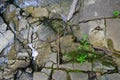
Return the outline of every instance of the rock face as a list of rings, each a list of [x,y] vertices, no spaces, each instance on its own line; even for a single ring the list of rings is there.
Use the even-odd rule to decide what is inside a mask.
[[[87,74],[76,72],[78,73],[72,72],[71,71],[70,76],[71,80],[80,80],[78,79],[84,80],[88,80],[88,75]]]
[[[120,38],[119,33],[120,33],[119,29],[120,27],[118,26],[119,24],[120,19],[119,21],[119,19],[109,19],[105,21],[107,22],[106,27],[107,32],[106,33],[108,41],[108,43],[111,42],[111,45],[109,45],[110,50],[111,48],[116,50],[119,51],[120,51],[120,45],[119,47],[120,43],[119,45]]]
[[[11,31],[7,30],[9,31],[4,32],[6,33],[0,34],[0,46],[1,44],[0,48],[0,52],[5,48],[10,45],[11,45],[12,41],[13,43],[14,37],[14,35]]]
[[[114,10],[120,10],[119,6],[120,0],[62,0],[0,0],[0,80],[58,80],[107,80],[107,79],[111,80],[115,79],[116,80],[120,80],[119,74],[118,74],[120,66],[120,35],[119,37],[120,29],[120,19],[116,17],[116,19],[113,15]],[[89,50],[79,50],[84,43],[84,48],[88,49],[87,45],[91,45]],[[81,36],[87,33],[87,40],[81,41],[85,38]],[[85,59],[83,63],[77,60],[81,60]],[[115,16],[117,13],[119,18],[119,12],[114,14]],[[90,54],[95,53],[95,56]],[[88,56],[87,59],[83,56]]]
[[[52,77],[53,79],[58,80],[66,80],[67,77],[66,72],[58,70],[59,71],[54,71],[54,73]],[[58,75],[59,75],[59,76],[58,77]]]
[[[72,51],[76,50],[76,48],[79,44],[73,42],[74,39],[73,38],[71,35],[67,35],[69,36],[62,37],[60,38],[60,42],[61,46],[60,44],[61,51],[63,54],[66,53],[68,53]]]
[[[115,1],[107,0],[99,0],[101,1],[97,0],[88,0],[90,1],[86,0],[81,0],[82,6],[80,12],[80,21],[84,20],[88,20],[98,18],[111,17],[114,15],[112,14],[114,10],[120,10],[119,7],[120,0],[119,2],[119,0]]]
[[[19,0],[14,0],[14,3],[21,8],[24,8],[30,6],[38,6],[39,4],[38,0],[23,0],[25,1],[21,0],[23,1]]]
[[[7,27],[7,26],[4,22],[1,16],[0,19],[0,32],[2,33],[6,31]]]
[[[88,34],[89,36],[90,43],[94,45],[95,46],[107,47],[107,44],[105,36],[105,27],[104,23],[105,25],[104,20],[97,20],[95,21],[90,21],[86,23],[81,23],[80,26],[82,35],[83,34]]]
[[[104,20],[98,21],[100,20],[96,21],[98,20],[95,21],[91,22],[93,21],[89,22],[88,23],[89,28],[90,26],[89,30],[90,28],[89,33],[89,39],[92,45],[93,44],[95,46],[107,47],[107,45],[105,35],[105,29]]]
[[[33,80],[39,79],[40,80],[44,79],[42,80],[48,80],[48,76],[44,73],[34,73],[34,75]]]
[[[49,13],[46,7],[45,8],[43,7],[28,7],[23,10],[25,11],[34,17],[40,18],[43,17],[48,17],[49,15]]]
[[[16,7],[13,5],[8,5],[6,11],[4,13],[4,18],[8,21],[10,21],[15,17],[16,13]]]
[[[54,34],[54,31],[53,30],[48,27],[50,26],[44,26],[42,23],[39,27],[39,28],[37,32],[39,39],[40,40],[46,41],[50,39],[49,38]]]

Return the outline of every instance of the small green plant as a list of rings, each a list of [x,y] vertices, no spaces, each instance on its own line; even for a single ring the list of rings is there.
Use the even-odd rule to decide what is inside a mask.
[[[80,45],[78,46],[78,50],[79,54],[78,55],[80,56],[77,57],[77,61],[81,63],[81,64],[86,61],[90,61],[94,58],[96,57],[94,50],[91,46],[89,42],[87,40],[88,36],[87,38],[87,35],[84,34],[82,39],[80,41]]]
[[[81,64],[86,61],[87,61],[86,57],[87,59],[87,55],[85,54],[80,54],[77,59],[77,62],[78,60]]]
[[[84,34],[82,37],[82,39],[78,42],[80,43],[76,50],[74,51],[72,51],[66,54],[66,55],[69,59],[70,61],[74,62],[78,62],[82,64],[83,62],[90,61],[92,62],[93,60],[96,56],[94,49],[93,49],[87,39],[88,39],[88,36]]]
[[[119,17],[120,15],[120,11],[115,10],[114,12],[113,10],[113,17]]]

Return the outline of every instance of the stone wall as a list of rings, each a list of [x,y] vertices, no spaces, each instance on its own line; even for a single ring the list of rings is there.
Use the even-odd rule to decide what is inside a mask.
[[[119,17],[115,18],[113,16],[113,12],[116,10],[120,10],[120,0],[13,0],[15,1],[9,0],[2,0],[0,3],[0,80],[2,79],[9,80],[7,79],[14,80],[80,80],[92,80],[89,78],[94,77],[100,80],[114,80],[120,80],[118,72],[120,72],[120,58],[119,60],[120,52],[120,34],[119,36],[120,30],[120,21]],[[114,65],[107,66],[98,61],[94,63],[94,67],[90,62],[86,62],[82,65],[77,63],[58,64],[58,54],[60,51],[63,55],[77,49],[78,44],[79,45],[78,41],[81,39],[83,34],[87,34],[89,39],[88,40],[93,47],[102,49],[107,51],[104,58],[110,58],[111,62],[113,61]],[[110,70],[112,74],[108,74]],[[89,76],[90,73],[93,76]],[[100,72],[97,70],[100,69]],[[115,71],[116,69],[117,67],[117,71]],[[94,80],[96,79],[91,79]]]

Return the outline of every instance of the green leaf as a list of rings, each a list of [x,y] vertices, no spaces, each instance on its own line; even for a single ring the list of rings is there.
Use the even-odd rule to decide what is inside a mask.
[[[89,45],[89,42],[87,41],[85,41],[84,45]]]
[[[83,36],[83,40],[86,40],[88,36],[85,34],[83,34],[82,38]]]
[[[78,60],[81,64],[86,61],[87,55],[81,55],[77,58],[77,62]]]
[[[84,40],[82,38],[80,41],[81,46],[82,45],[84,44]]]
[[[85,46],[85,50],[89,50],[89,46]]]
[[[115,17],[119,17],[120,13],[120,11],[117,11],[117,10],[113,12],[113,16]]]
[[[81,50],[82,48],[82,46],[79,46],[78,49]]]
[[[94,49],[92,49],[92,52],[95,53]]]

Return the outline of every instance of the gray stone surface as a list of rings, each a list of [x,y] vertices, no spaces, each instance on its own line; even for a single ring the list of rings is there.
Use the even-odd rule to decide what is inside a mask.
[[[14,16],[15,18],[16,12],[16,6],[15,6],[11,4],[6,6],[8,7],[7,8],[3,15],[6,21],[10,21],[13,20]]]
[[[6,31],[7,27],[7,26],[4,22],[1,16],[0,18],[0,32],[2,32],[2,33]]]
[[[29,13],[32,17],[39,18],[48,17],[49,15],[48,9],[46,7],[42,7],[40,6],[38,7],[28,7],[23,10],[26,12],[29,16]]]
[[[25,71],[25,72],[30,73],[32,73],[33,70],[31,70],[33,69],[28,67]]]
[[[71,62],[64,64],[57,65],[57,43],[56,43],[58,39],[52,42],[55,44],[50,44],[52,43],[48,42],[56,38],[58,30],[60,30],[60,34],[66,33],[65,32],[63,28],[64,26],[67,28],[68,34],[65,34],[60,37],[60,43],[61,53],[65,54],[66,53],[70,51],[70,52],[74,50],[78,47],[79,43],[74,42],[74,36],[73,36],[69,26],[73,24],[74,22],[75,26],[71,26],[73,30],[74,35],[79,39],[81,39],[82,35],[85,34],[89,35],[89,42],[95,46],[102,47],[109,47],[106,42],[106,38],[111,40],[113,44],[113,49],[120,51],[120,39],[119,32],[120,34],[120,29],[119,24],[120,26],[120,20],[119,18],[109,19],[97,19],[100,18],[113,17],[113,11],[116,10],[120,11],[120,0],[77,0],[79,1],[76,8],[76,12],[73,15],[73,19],[71,19],[71,21],[64,24],[63,21],[67,21],[66,20],[71,9],[70,8],[71,4],[73,0],[14,0],[14,4],[7,4],[7,8],[5,12],[2,17],[1,17],[0,18],[0,52],[4,53],[4,52],[10,53],[14,53],[13,54],[9,56],[14,56],[13,61],[9,60],[5,57],[0,57],[0,80],[3,75],[1,69],[5,69],[3,73],[11,75],[5,75],[4,78],[7,79],[14,76],[13,74],[16,74],[16,70],[18,71],[17,78],[16,80],[50,80],[48,79],[55,80],[88,80],[88,76],[87,71],[92,71],[98,72],[97,80],[120,80],[120,74],[116,73],[102,75],[98,73],[100,72],[103,73],[108,71],[109,70],[111,71],[115,70],[114,66],[116,66],[120,67],[120,60],[119,56],[114,58],[115,63],[116,61],[116,65],[111,66],[113,62],[112,61],[111,56],[109,60],[105,55],[104,59],[105,58],[111,62],[109,66],[105,66],[100,62],[93,62],[96,64],[92,65],[88,62],[84,62],[83,64],[77,63],[71,63]],[[33,46],[38,52],[39,53],[36,59],[36,64],[34,68],[36,67],[41,70],[39,71],[41,72],[34,72],[34,74],[32,75],[28,73],[32,73],[33,69],[27,66],[29,66],[31,61],[27,58],[27,59],[23,57],[31,57],[27,54],[32,52],[31,51],[27,45],[29,43],[33,43]],[[11,52],[9,52],[12,42],[15,38],[15,43],[14,47]],[[76,23],[80,21],[84,21],[85,20],[89,20],[89,21],[77,24]],[[22,69],[27,67],[27,68],[24,73],[23,71],[17,69]],[[7,60],[10,65],[4,64],[2,63],[7,62]],[[70,60],[64,58],[65,63],[66,62]],[[1,11],[1,4],[5,4],[4,3],[0,3],[0,13]],[[13,30],[15,34],[16,32],[15,37],[14,39],[14,34],[12,32]],[[21,57],[20,58],[16,58],[16,51],[17,53],[17,57]],[[23,59],[21,60],[15,60],[17,59]],[[6,67],[10,67],[7,70]],[[105,63],[106,61],[102,58]],[[4,17],[4,21],[2,18],[3,17]],[[85,73],[83,72],[81,71],[85,71]],[[7,0],[2,0],[5,1]]]
[[[52,69],[47,69],[43,68],[41,71],[41,72],[45,73],[49,76],[50,76]]]
[[[27,30],[24,30],[20,31],[20,34],[18,36],[21,41],[24,41],[28,39],[28,35],[30,35],[31,34],[29,30],[25,29]]]
[[[96,18],[100,18],[109,17],[113,16],[113,11],[116,10],[120,10],[119,6],[120,2],[120,0],[81,0],[82,4],[81,7],[82,5],[80,12],[80,21],[84,20],[88,20]]]
[[[21,76],[20,74],[20,78],[17,80],[33,80],[32,74],[27,73],[23,72]]]
[[[9,63],[13,65],[9,65],[8,67],[13,71],[19,68],[24,68],[28,66],[30,62],[29,61],[21,60],[12,61],[14,60],[11,61],[10,59]],[[15,64],[12,64],[13,63]]]
[[[3,34],[0,34],[0,52],[10,44],[8,43],[11,43],[12,42],[14,38],[14,34],[9,30],[7,31]]]
[[[74,70],[82,70],[87,71],[92,70],[92,66],[91,63],[85,62],[83,64],[77,63],[71,64],[73,63],[63,64],[62,64],[58,67],[60,68],[64,68]]]
[[[18,0],[14,0],[14,3],[21,8],[24,8],[30,6],[38,6],[39,4],[38,0],[22,0],[24,1]]]
[[[95,46],[107,47],[107,44],[105,36],[105,24],[103,19],[101,20],[90,21],[86,23],[83,23],[79,24],[82,36],[84,34],[90,35],[88,36],[89,38],[90,43],[94,45]],[[81,35],[78,35],[78,39],[79,37]]]
[[[28,24],[27,20],[26,19],[21,17],[19,21],[18,28],[19,31],[24,30],[27,28]]]
[[[105,76],[107,75],[101,75],[103,76],[100,75],[95,78],[98,80],[110,80]],[[113,80],[114,80],[114,79],[113,78]],[[115,78],[115,80],[116,80],[116,79]]]
[[[49,56],[49,61],[54,62],[52,63],[57,63],[57,53],[51,53]]]
[[[120,51],[120,35],[119,34],[120,33],[120,26],[119,25],[120,25],[120,19],[108,19],[106,20],[106,30],[108,31],[106,33],[107,34],[107,38],[112,40],[112,41],[111,45],[113,45],[113,49]],[[113,44],[112,44],[113,43]]]
[[[93,65],[93,71],[97,72],[101,72],[104,73],[108,71],[109,69],[109,71],[112,70],[110,71],[114,70],[115,70],[115,69],[114,65],[109,66],[111,65],[107,66],[102,64],[102,62],[96,61],[98,62],[94,62]]]
[[[70,7],[72,3],[72,0],[67,1],[69,0],[58,0],[60,1],[56,0],[48,0],[51,4],[49,8],[47,9],[49,9],[51,13],[50,14],[50,18],[61,18],[65,21],[67,18],[68,14],[70,10]]]
[[[6,9],[6,5],[4,1],[5,0],[1,0],[0,3],[0,13],[3,13]]]
[[[53,72],[52,79],[57,80],[67,80],[67,73],[64,71],[60,70],[56,70]]]
[[[45,65],[45,67],[52,67],[53,63],[54,62],[47,62]]]
[[[114,74],[108,74],[105,76],[109,79],[107,80],[120,80],[120,74],[116,73],[112,73]]]
[[[0,48],[0,52],[7,46],[9,42],[7,40],[1,33],[0,36],[0,46],[1,44]]]
[[[14,38],[14,33],[13,35],[12,31],[8,30],[4,33],[3,32],[4,37],[9,41],[13,40]]]
[[[89,37],[90,43],[94,45],[95,46],[107,47],[107,45],[105,35],[105,25],[104,20],[95,20],[97,21],[92,21],[88,22],[89,30]]]
[[[116,73],[112,73],[114,74],[110,74],[100,75],[96,77],[97,79],[98,80],[120,80],[120,74]]]
[[[18,52],[17,57],[29,57],[29,53],[27,52]]]
[[[2,33],[6,31],[7,27],[8,26],[4,23],[0,25],[0,32],[2,32]]]
[[[0,65],[5,63],[6,61],[7,63],[7,58],[1,57],[0,58]]]
[[[44,73],[38,72],[34,72],[33,76],[33,80],[48,80],[48,76]]]
[[[69,73],[71,80],[88,80],[88,74],[77,72],[71,72]]]
[[[5,80],[10,80],[8,79],[13,80],[14,80],[14,75],[12,73],[11,75],[7,75],[3,78],[5,78]]]
[[[48,26],[46,26],[43,24],[42,23],[39,27],[38,31],[37,32],[39,39],[40,40],[47,41],[54,33],[52,29]]]
[[[4,18],[0,17],[0,25],[4,23],[3,19]]]

